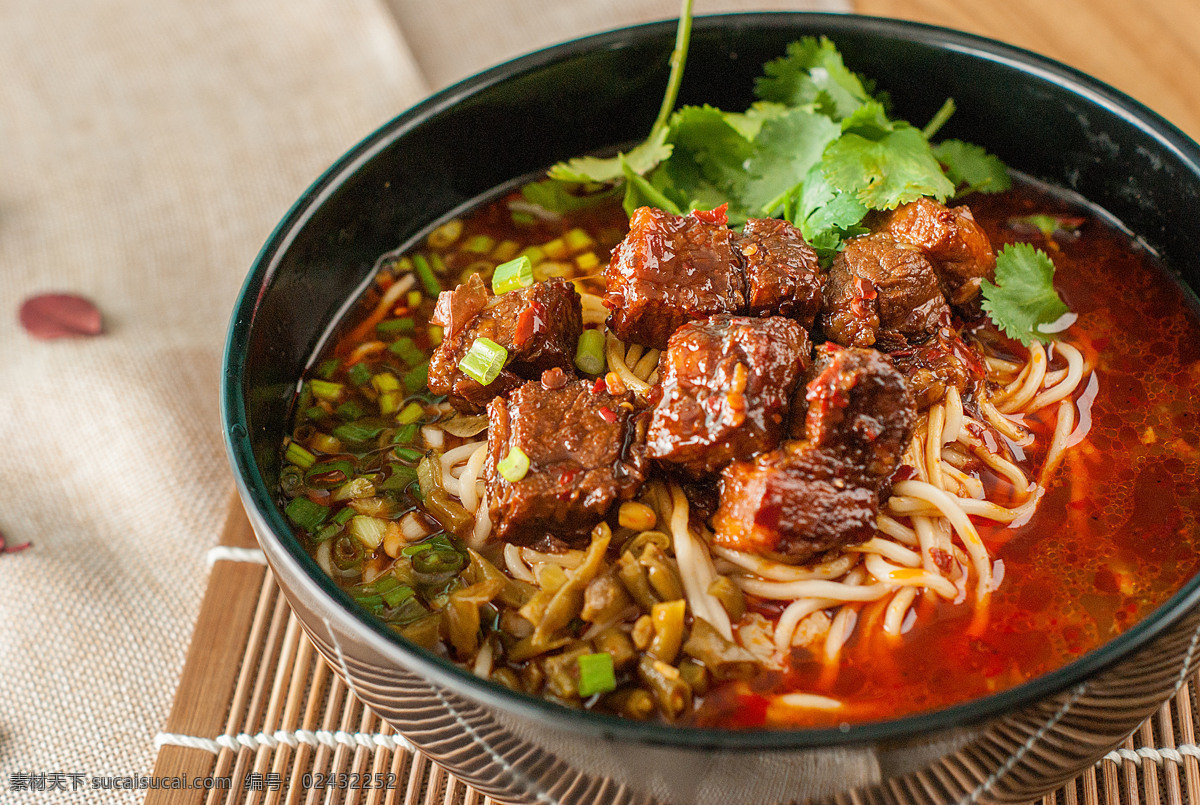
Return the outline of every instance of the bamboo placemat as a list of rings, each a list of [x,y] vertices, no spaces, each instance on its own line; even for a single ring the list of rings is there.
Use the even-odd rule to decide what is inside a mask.
[[[354,696],[313,649],[266,568],[238,499],[232,501],[218,547],[213,550],[210,580],[169,717],[157,741],[160,748],[153,775],[221,787],[149,791],[145,805],[335,805],[493,805],[494,801],[457,780],[414,749]],[[1200,804],[1200,748],[1195,741],[1197,674],[1118,750],[1043,801],[1047,805],[1152,805]]]

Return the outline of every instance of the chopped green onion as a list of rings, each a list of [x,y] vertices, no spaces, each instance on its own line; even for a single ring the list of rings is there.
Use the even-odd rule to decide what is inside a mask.
[[[411,448],[396,448],[394,452],[401,460],[413,463],[419,462],[425,454],[423,451]]]
[[[402,491],[415,481],[417,480],[417,474],[415,469],[402,464],[390,464],[391,472],[387,479],[377,485],[377,489],[382,490]]]
[[[316,456],[304,447],[295,441],[289,443],[285,451],[284,458],[288,462],[306,470],[313,466],[316,461]]]
[[[428,541],[416,544],[407,546],[401,549],[401,554],[404,556],[411,557],[423,552],[430,550],[434,547]]]
[[[580,228],[574,228],[566,233],[564,236],[565,243],[569,250],[573,251],[579,251],[591,247],[595,242],[586,231]]]
[[[330,402],[337,402],[340,398],[344,388],[343,384],[315,379],[311,379],[309,385],[313,396]]]
[[[414,393],[426,387],[428,382],[428,375],[429,363],[426,361],[412,369],[404,375],[404,383],[406,388],[410,393]]]
[[[331,379],[341,365],[341,359],[334,358],[322,362],[316,369],[314,373],[317,377],[327,381]]]
[[[506,240],[497,245],[492,253],[492,257],[498,261],[502,262],[510,260],[516,256],[520,247],[519,242],[512,240]]]
[[[492,280],[492,290],[497,295],[521,288],[531,286],[534,281],[531,261],[528,256],[523,255],[500,265],[495,269]]]
[[[417,308],[421,303],[423,298],[421,292],[413,289],[406,294],[406,303],[409,308]]]
[[[366,415],[366,412],[358,402],[352,400],[341,404],[335,409],[335,413],[338,418],[348,422],[359,419]]]
[[[351,535],[368,548],[374,550],[382,542],[386,529],[387,521],[381,519],[363,515],[353,517],[349,522],[348,529]]]
[[[355,364],[348,370],[347,375],[352,382],[359,386],[363,386],[371,380],[371,373],[365,363],[360,362]]]
[[[413,256],[413,261],[416,273],[426,292],[431,296],[436,297],[442,290],[441,286],[433,272],[429,262],[424,255],[418,254]]]
[[[383,605],[383,597],[378,594],[368,594],[370,595],[355,596],[355,601],[365,608],[373,610]]]
[[[404,601],[416,595],[414,591],[409,585],[398,585],[393,588],[383,592],[383,600],[389,607],[394,608]]]
[[[535,265],[541,262],[545,259],[545,254],[542,248],[535,245],[531,245],[522,250],[519,256],[526,257]]]
[[[401,582],[393,576],[385,575],[375,580],[373,586],[376,592],[381,593],[385,593],[399,586]]]
[[[508,356],[507,349],[486,337],[479,337],[474,342],[465,356],[457,367],[475,381],[485,386],[490,384],[498,377],[504,366]]]
[[[428,329],[429,338],[432,345],[437,346],[441,344],[443,340],[444,334],[443,327],[436,325],[431,325]]]
[[[343,525],[353,518],[356,514],[355,510],[348,507],[346,507],[339,510],[330,521],[337,524]]]
[[[343,441],[355,443],[363,443],[376,438],[384,429],[384,425],[358,421],[344,424],[334,429],[333,434]]]
[[[514,224],[521,225],[532,225],[536,220],[532,214],[520,211],[513,212],[511,217]]]
[[[480,254],[484,254],[490,252],[493,248],[495,244],[495,240],[489,236],[481,234],[470,237],[460,248],[465,251]]]
[[[394,391],[400,389],[400,383],[399,379],[389,372],[380,372],[372,377],[371,382],[373,387],[382,394],[390,391]]]
[[[396,417],[397,421],[401,424],[408,425],[416,422],[425,416],[425,409],[419,402],[411,402],[404,407]]]
[[[389,335],[415,332],[416,323],[412,318],[408,317],[386,320],[377,323],[376,330],[380,335]]]
[[[298,497],[291,500],[285,509],[286,516],[296,525],[310,532],[315,531],[324,521],[329,513],[329,508],[314,502],[305,497]]]
[[[393,444],[407,444],[412,442],[415,438],[419,429],[419,425],[412,423],[403,426],[397,430],[393,438]]]
[[[530,460],[528,456],[520,447],[514,446],[498,464],[497,469],[501,476],[511,483],[515,483],[523,479],[529,471],[530,465]]]
[[[604,334],[598,329],[591,328],[583,330],[578,341],[575,359],[575,366],[588,375],[599,375],[603,373],[606,367]]]
[[[327,414],[324,408],[315,405],[304,409],[303,414],[305,418],[310,420],[319,421],[325,418]]]
[[[344,525],[340,523],[330,522],[313,535],[312,538],[315,542],[324,542],[340,533],[343,529]]]
[[[612,655],[606,652],[581,655],[578,660],[580,676],[578,688],[581,696],[586,697],[598,693],[611,691],[617,688],[613,666]]]
[[[406,336],[398,339],[388,347],[390,351],[410,366],[415,366],[426,360],[427,356],[420,348],[416,346],[412,338]]]
[[[386,416],[394,413],[399,407],[405,398],[405,394],[404,390],[399,389],[382,393],[378,399],[380,414]]]

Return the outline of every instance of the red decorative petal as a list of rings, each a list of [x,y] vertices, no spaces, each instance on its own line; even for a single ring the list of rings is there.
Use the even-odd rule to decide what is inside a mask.
[[[78,295],[62,293],[36,295],[22,303],[19,313],[19,319],[22,326],[32,337],[43,339],[76,336],[95,336],[101,334],[103,330],[101,314],[92,302]]]

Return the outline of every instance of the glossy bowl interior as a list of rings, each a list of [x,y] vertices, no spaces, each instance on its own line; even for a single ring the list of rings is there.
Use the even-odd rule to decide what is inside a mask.
[[[940,711],[842,729],[732,732],[643,724],[562,708],[488,684],[437,656],[407,644],[358,607],[323,574],[293,536],[276,500],[280,445],[288,429],[288,410],[299,379],[328,328],[369,277],[376,258],[497,187],[568,157],[638,140],[650,129],[665,83],[675,23],[665,22],[595,36],[539,52],[478,75],[408,110],[362,141],[315,182],[280,223],[253,266],[234,311],[225,355],[222,406],[226,443],[243,500],[278,579],[309,632],[332,638],[340,659],[342,642],[359,649],[359,660],[385,676],[391,666],[416,674],[432,686],[511,719],[532,719],[567,733],[645,745],[754,753],[899,742],[979,725],[1051,699],[1138,652],[1193,611],[1200,589],[1197,578],[1138,626],[1071,665],[1003,693]],[[1188,288],[1200,281],[1195,245],[1200,237],[1200,147],[1152,112],[1099,82],[1036,55],[976,37],[912,23],[839,15],[776,13],[697,18],[679,104],[709,103],[727,109],[745,109],[761,66],[801,35],[826,34],[836,42],[850,67],[877,80],[906,120],[927,121],[948,96],[959,109],[941,134],[982,144],[1025,174],[1079,193],[1104,208],[1159,253]],[[1180,663],[1190,669],[1191,652]]]

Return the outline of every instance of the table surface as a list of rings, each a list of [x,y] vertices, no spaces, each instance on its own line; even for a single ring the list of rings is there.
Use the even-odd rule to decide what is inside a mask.
[[[1057,59],[1105,81],[1157,111],[1192,137],[1200,141],[1200,108],[1195,87],[1200,76],[1200,3],[1195,0],[855,0],[854,7],[860,13],[908,19],[954,28],[998,39]]]

